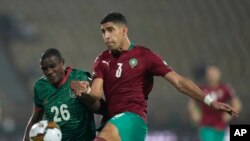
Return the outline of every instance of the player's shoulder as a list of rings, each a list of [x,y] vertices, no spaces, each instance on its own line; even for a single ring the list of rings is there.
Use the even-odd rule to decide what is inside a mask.
[[[104,58],[109,58],[107,57],[112,55],[110,54],[109,50],[106,50],[101,53],[96,56],[98,57],[96,57],[94,62],[96,63],[100,61],[101,60],[106,59]]]
[[[89,72],[85,70],[77,69],[73,68],[72,71],[72,73],[77,75],[78,74],[89,74]]]
[[[146,47],[142,45],[135,45],[134,49],[141,51],[148,52],[152,52],[152,50],[147,47]]]
[[[43,85],[48,83],[48,81],[46,77],[44,76],[42,76],[38,78],[35,82],[35,86]]]
[[[133,48],[133,52],[134,52],[142,56],[147,56],[151,54],[155,54],[152,50],[144,46],[140,45],[135,45],[134,50]]]
[[[112,57],[112,55],[109,50],[106,50],[104,51],[100,54],[98,55],[96,59],[103,60],[107,59],[108,58]]]
[[[41,77],[37,79],[34,83],[34,89],[38,90],[38,91],[44,88],[45,87],[50,86],[51,85],[45,76],[41,76]]]
[[[221,83],[219,87],[226,90],[230,90],[233,89],[232,85],[229,83]]]
[[[76,69],[77,68],[72,68],[72,73],[75,74],[80,74],[86,72],[84,70]]]

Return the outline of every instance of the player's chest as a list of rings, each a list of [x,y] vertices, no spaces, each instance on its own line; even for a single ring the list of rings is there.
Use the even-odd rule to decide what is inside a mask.
[[[130,57],[122,57],[117,59],[113,58],[102,60],[102,65],[104,72],[104,78],[115,79],[122,78],[127,78],[131,76],[139,75],[143,74],[146,67],[146,63],[145,59],[142,59],[142,57],[128,56]]]
[[[44,90],[43,96],[42,100],[44,107],[50,107],[54,105],[61,105],[67,103],[78,103],[78,99],[76,99],[76,97],[74,93],[69,87],[70,86],[64,86],[64,87],[59,89],[55,89],[51,88],[53,89]]]

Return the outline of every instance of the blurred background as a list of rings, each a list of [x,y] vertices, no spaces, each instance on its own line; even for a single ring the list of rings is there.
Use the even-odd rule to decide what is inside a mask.
[[[102,39],[99,22],[103,16],[109,12],[114,11],[122,12],[126,16],[129,23],[129,36],[132,41],[145,46],[153,50],[162,56],[175,71],[193,80],[198,84],[202,82],[202,77],[203,67],[208,64],[215,64],[221,69],[224,82],[229,83],[235,88],[237,94],[242,101],[243,109],[239,118],[232,121],[232,123],[243,124],[249,124],[250,110],[249,100],[250,68],[250,1],[246,0],[185,0],[181,1],[173,0],[110,0],[103,1],[99,0],[22,0],[0,0],[0,105],[0,141],[14,141],[21,140],[24,130],[32,111],[32,103],[33,85],[36,79],[42,75],[39,64],[39,59],[42,52],[49,47],[58,48],[62,53],[66,60],[66,64],[79,69],[83,69],[91,72],[94,60],[97,55],[106,49]],[[187,112],[188,97],[181,94],[170,84],[161,78],[156,78],[154,87],[149,98],[148,116],[149,132],[148,141],[165,141],[169,140],[174,141],[197,141],[197,125],[191,122]]]

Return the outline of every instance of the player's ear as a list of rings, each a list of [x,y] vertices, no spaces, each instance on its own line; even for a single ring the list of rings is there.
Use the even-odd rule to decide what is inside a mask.
[[[125,36],[128,32],[128,28],[129,27],[125,26],[123,28],[123,33]]]
[[[63,64],[65,63],[65,59],[63,57],[61,61],[62,61],[62,65]]]

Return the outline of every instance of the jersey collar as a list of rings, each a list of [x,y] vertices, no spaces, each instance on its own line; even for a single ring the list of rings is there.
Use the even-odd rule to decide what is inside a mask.
[[[135,47],[135,43],[133,42],[131,42],[130,47],[129,45],[128,51],[134,48]]]

